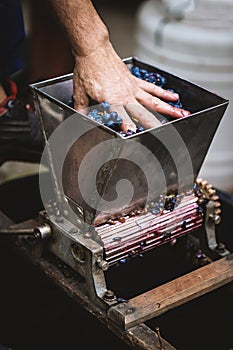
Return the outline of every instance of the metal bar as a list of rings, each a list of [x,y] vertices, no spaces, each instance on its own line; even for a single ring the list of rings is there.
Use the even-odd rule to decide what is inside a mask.
[[[8,237],[6,236],[12,237],[14,235],[18,236],[27,235],[33,235],[34,237],[35,233],[34,228],[13,228],[9,227],[11,228],[1,228],[0,231],[0,238],[1,236]]]
[[[128,303],[124,303],[111,307],[108,312],[108,317],[117,324],[124,329],[128,329],[134,326],[159,315],[167,311],[183,304],[198,297],[216,289],[221,286],[225,285],[233,280],[233,254],[231,254],[196,270],[184,275],[158,287],[129,300]]]
[[[16,224],[12,220],[8,221],[8,225],[4,224],[4,215],[1,211],[0,214],[0,237],[8,237],[19,236],[17,237],[24,236],[32,236],[36,237],[36,234],[35,229],[38,223],[38,222],[32,219],[27,220]],[[2,223],[3,220],[3,225]]]

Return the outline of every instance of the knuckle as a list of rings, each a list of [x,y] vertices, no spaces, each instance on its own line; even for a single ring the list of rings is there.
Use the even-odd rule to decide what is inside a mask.
[[[159,98],[155,97],[153,97],[152,100],[152,107],[154,108],[158,107],[160,102]]]

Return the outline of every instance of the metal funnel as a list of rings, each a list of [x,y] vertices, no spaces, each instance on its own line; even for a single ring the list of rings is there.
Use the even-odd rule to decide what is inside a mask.
[[[69,106],[73,90],[72,74],[44,81],[30,85],[34,97],[36,112],[40,120],[48,153],[49,164],[56,194],[61,198],[65,200],[76,214],[90,224],[98,225],[111,218],[126,214],[163,194],[178,193],[192,189],[217,128],[223,116],[229,101],[197,85],[131,57],[123,60],[129,67],[136,65],[142,68],[162,74],[167,80],[167,85],[175,90],[180,95],[184,108],[191,111],[191,115],[185,118],[166,122],[157,128],[144,131],[126,138],[111,129],[92,120]],[[164,122],[164,116],[156,114],[159,119]]]

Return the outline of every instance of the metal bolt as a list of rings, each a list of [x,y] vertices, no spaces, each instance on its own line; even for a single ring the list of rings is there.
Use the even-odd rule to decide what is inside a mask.
[[[214,218],[214,222],[215,224],[219,224],[221,221],[221,216],[219,215],[215,215]]]
[[[132,308],[128,308],[127,310],[126,308],[126,314],[132,314],[133,313],[133,309]]]
[[[69,231],[69,233],[73,234],[78,233],[78,229],[74,227],[72,227]]]
[[[39,238],[44,239],[50,238],[52,233],[51,228],[47,223],[45,223],[35,227],[34,231],[35,235],[35,237]]]
[[[100,269],[104,271],[106,271],[109,267],[109,263],[107,261],[103,260],[101,256],[100,255],[97,259],[97,263]]]
[[[77,221],[77,225],[80,226],[82,225],[82,220],[79,218],[77,218],[76,221]]]
[[[104,294],[103,298],[108,301],[112,301],[116,299],[116,297],[113,291],[109,290],[106,290]]]
[[[103,260],[100,264],[99,262],[99,267],[104,271],[108,270],[109,266],[108,262],[107,262]]]
[[[63,223],[64,220],[63,220],[62,216],[57,216],[55,220],[57,223]]]
[[[72,244],[71,247],[71,251],[72,255],[74,258],[75,259],[80,262],[84,262],[85,258],[85,253],[83,247],[82,247],[77,244]]]
[[[164,350],[163,343],[162,345],[162,340],[159,327],[156,327],[155,331],[156,331],[158,337],[160,350]]]
[[[45,211],[44,210],[42,214],[45,220],[46,218],[48,221],[49,218],[48,213]]]
[[[210,218],[214,223],[215,224],[219,224],[221,221],[221,216],[219,215],[212,215],[212,214],[209,216]]]
[[[92,238],[92,233],[90,232],[85,232],[83,235],[83,237],[88,239]]]
[[[226,248],[226,246],[222,243],[218,243],[215,249],[216,252],[220,254],[223,254],[225,252]]]

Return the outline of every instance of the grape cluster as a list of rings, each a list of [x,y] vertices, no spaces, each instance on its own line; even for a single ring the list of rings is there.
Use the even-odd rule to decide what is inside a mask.
[[[130,68],[130,72],[135,76],[138,78],[154,84],[158,86],[163,87],[166,83],[167,81],[165,77],[160,74],[156,72],[148,72],[148,71],[144,69],[140,69],[138,66],[134,66]]]
[[[110,111],[110,103],[104,101],[104,102],[101,103],[100,107],[96,108],[95,106],[88,114],[88,117],[93,120],[101,124],[103,124],[112,129],[116,131],[119,131],[121,127],[122,123],[122,119],[118,114],[116,111]]]
[[[140,79],[144,80],[151,83],[164,89],[166,87],[164,87],[167,83],[167,79],[159,73],[157,72],[150,72],[144,69],[140,69],[138,66],[134,66],[130,68],[130,72],[135,76]],[[173,102],[170,101],[168,102],[167,103],[177,108],[183,108],[183,107],[181,102],[179,98],[177,101]],[[173,89],[169,88],[166,89],[166,90],[170,91],[174,93],[176,92]]]
[[[115,111],[111,111],[111,107],[109,102],[103,101],[98,108],[95,107],[89,112],[87,116],[91,119],[101,124],[103,124],[113,130],[118,132],[119,133],[124,137],[133,135],[135,132],[131,130],[126,131],[126,132],[121,130],[122,122],[122,117]],[[136,130],[136,134],[145,130],[144,128],[138,125]]]
[[[135,134],[134,130],[127,130],[126,132],[121,130],[122,122],[122,117],[115,111],[111,111],[111,107],[109,102],[104,101],[99,105],[93,107],[90,111],[87,116],[91,119],[101,124],[106,126],[115,131],[119,133],[124,137],[130,136]],[[151,83],[164,89],[167,83],[167,79],[158,72],[152,72],[145,70],[147,69],[142,69],[137,66],[134,66],[130,68],[131,75],[132,74],[138,78],[146,81]],[[174,102],[170,101],[166,103],[178,108],[183,108],[180,99]],[[136,123],[136,128],[137,126],[136,132],[139,133],[145,130],[141,125]],[[71,107],[74,108],[73,97],[67,104]],[[161,121],[161,123],[166,123],[169,119],[169,117],[164,115],[167,119]],[[168,91],[175,92],[172,88],[167,88]]]

